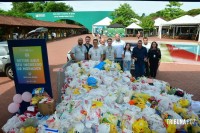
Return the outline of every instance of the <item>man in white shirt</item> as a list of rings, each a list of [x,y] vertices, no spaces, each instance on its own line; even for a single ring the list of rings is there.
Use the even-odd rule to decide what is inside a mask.
[[[148,43],[148,39],[149,38],[145,37],[143,39],[143,46],[147,48],[147,53],[149,49],[150,49],[151,45],[152,44]]]
[[[87,51],[84,45],[83,44],[83,40],[84,39],[80,38],[78,40],[78,45],[75,46],[71,51],[71,58],[77,62],[78,61],[85,60],[86,59]]]
[[[149,50],[151,46],[151,45],[152,44],[148,43],[148,39],[149,38],[145,37],[143,39],[143,46],[146,47],[147,50],[147,54]],[[145,76],[148,77],[150,76],[150,72],[148,62],[145,62]]]
[[[125,42],[124,41],[120,39],[120,35],[118,34],[115,35],[115,39],[112,44],[112,45],[116,50],[116,62],[119,62],[122,69],[123,69],[123,65],[122,54],[123,51],[125,46]]]
[[[88,55],[89,60],[98,61],[102,61],[103,59],[103,52],[102,48],[98,47],[98,39],[94,39],[93,42],[93,46],[94,47],[90,48]]]

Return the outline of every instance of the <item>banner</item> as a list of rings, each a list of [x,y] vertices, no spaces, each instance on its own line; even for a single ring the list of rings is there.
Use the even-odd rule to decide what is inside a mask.
[[[16,70],[16,74],[18,81],[19,84],[44,84],[45,82],[44,69],[42,57],[41,46],[30,46],[28,47],[13,47],[13,53],[15,65]]]
[[[16,89],[16,93],[22,94],[22,93],[26,91],[33,92],[31,91],[35,88],[41,87],[44,88],[47,93],[52,97],[53,96],[52,94],[50,78],[49,69],[48,58],[47,54],[46,41],[43,39],[29,39],[25,40],[8,40],[8,44],[10,57],[14,75],[14,80]]]
[[[26,40],[8,40],[8,45],[10,57],[11,62],[13,70],[16,93],[18,94],[22,94],[27,91],[31,93],[32,93],[33,89],[38,88],[44,88],[44,89],[49,95],[49,96],[53,97],[52,92],[49,69],[48,58],[47,54],[46,41],[43,39],[28,39]],[[22,114],[27,108],[30,104],[25,102],[21,103],[20,110]]]

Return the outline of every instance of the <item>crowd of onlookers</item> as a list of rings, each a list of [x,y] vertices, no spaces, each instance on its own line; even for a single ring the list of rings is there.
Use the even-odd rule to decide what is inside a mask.
[[[137,78],[143,76],[154,78],[156,77],[157,70],[159,66],[161,57],[161,52],[159,48],[158,49],[158,45],[154,40],[150,45],[148,42],[148,38],[144,37],[143,40],[138,40],[137,45],[131,51],[131,47],[130,43],[125,43],[125,41],[121,40],[119,34],[115,34],[115,39],[109,38],[106,40],[102,37],[98,40],[99,39],[94,38],[91,45],[90,41],[91,43],[91,37],[86,35],[85,40],[85,44],[83,38],[78,38],[78,45],[74,46],[70,53],[71,54],[71,58],[75,61],[87,60],[102,61],[106,59],[109,59],[110,61],[114,61],[119,63],[121,67],[124,71],[130,71],[131,69],[132,64],[134,63],[135,68],[134,72],[134,76]]]

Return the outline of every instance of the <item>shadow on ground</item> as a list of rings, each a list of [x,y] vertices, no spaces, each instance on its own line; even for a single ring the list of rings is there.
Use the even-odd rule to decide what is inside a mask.
[[[0,77],[6,77],[6,74],[4,72],[0,72]]]

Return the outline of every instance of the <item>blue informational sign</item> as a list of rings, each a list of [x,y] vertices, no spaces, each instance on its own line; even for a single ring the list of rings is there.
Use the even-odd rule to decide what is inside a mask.
[[[13,70],[14,78],[15,85],[17,94],[22,94],[22,93],[27,91],[31,93],[32,93],[33,89],[42,87],[49,95],[49,96],[53,97],[50,78],[49,68],[47,51],[45,39],[29,39],[25,40],[8,40],[8,44],[11,62]],[[29,104],[27,103],[22,103],[20,110],[23,112]]]

